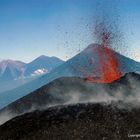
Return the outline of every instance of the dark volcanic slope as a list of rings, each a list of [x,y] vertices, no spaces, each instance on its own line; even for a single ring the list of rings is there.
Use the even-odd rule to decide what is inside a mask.
[[[136,108],[130,109],[132,110],[120,109],[113,105],[101,104],[76,104],[78,105],[56,107],[50,108],[44,111],[37,111],[30,113],[28,113],[22,116],[17,117],[9,121],[0,127],[0,140],[119,140],[140,139],[138,138],[128,138],[132,134],[140,134],[140,109]]]
[[[133,73],[129,73],[124,76],[120,79],[116,81],[115,81],[111,84],[96,84],[90,83],[81,78],[72,77],[66,78],[68,77],[57,79],[50,83],[46,85],[26,96],[12,103],[6,107],[1,110],[0,111],[0,117],[3,113],[8,112],[8,114],[14,114],[14,116],[30,111],[37,109],[44,108],[45,108],[52,105],[61,105],[67,103],[72,103],[89,102],[94,100],[95,102],[99,100],[104,101],[108,96],[111,98],[116,98],[119,100],[126,100],[127,98],[135,96],[140,90],[140,75]]]
[[[1,114],[6,111],[10,112],[11,113],[16,113],[18,114],[30,111],[30,109],[38,109],[41,107],[45,107],[50,105],[63,104],[68,102],[72,100],[76,95],[81,97],[78,97],[81,101],[86,99],[95,94],[95,95],[99,93],[100,93],[102,87],[103,89],[104,85],[90,83],[85,81],[84,79],[75,77],[64,77],[55,80],[52,82],[42,87],[26,96],[12,103],[6,107],[1,110],[0,109],[0,114]]]

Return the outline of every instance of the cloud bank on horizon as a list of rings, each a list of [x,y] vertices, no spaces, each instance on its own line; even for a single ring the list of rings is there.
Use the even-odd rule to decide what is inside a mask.
[[[28,62],[37,56],[43,54],[53,56],[53,55],[65,60],[73,56],[82,49],[94,42],[93,28],[96,20],[97,15],[102,15],[105,10],[103,9],[108,9],[106,14],[118,21],[118,24],[123,35],[123,40],[125,43],[125,45],[128,49],[128,53],[124,54],[132,58],[140,61],[140,47],[139,49],[140,42],[139,38],[140,34],[140,30],[139,27],[140,21],[139,17],[140,13],[140,0],[114,0],[116,1],[108,0],[103,0],[99,2],[96,0],[93,1],[89,0],[62,0],[61,3],[57,0],[52,1],[50,0],[12,0],[14,1],[6,0],[1,0],[0,3],[0,53],[0,59],[5,59],[9,58],[12,59],[16,59]],[[117,11],[117,13],[114,12]]]

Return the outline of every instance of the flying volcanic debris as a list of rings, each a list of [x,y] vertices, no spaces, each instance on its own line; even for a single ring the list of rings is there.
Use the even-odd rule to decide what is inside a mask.
[[[88,76],[86,79],[87,81],[101,83],[110,83],[115,80],[119,79],[122,75],[122,74],[119,67],[118,59],[115,54],[115,51],[113,51],[114,48],[113,44],[118,44],[120,43],[116,43],[117,41],[120,42],[120,39],[117,38],[122,36],[118,33],[118,29],[114,20],[112,20],[114,17],[110,11],[110,9],[108,8],[104,8],[102,12],[98,11],[100,12],[97,14],[102,14],[97,16],[98,17],[96,20],[94,32],[94,35],[96,38],[95,42],[99,44],[97,48],[92,48],[94,49],[93,52],[97,52],[96,53],[98,56],[98,68],[94,68],[96,67],[92,68],[97,70],[99,74],[99,77]],[[100,11],[102,9],[100,6]],[[118,45],[116,46],[119,47]],[[105,13],[104,11],[105,9]],[[121,46],[120,47],[121,49]]]

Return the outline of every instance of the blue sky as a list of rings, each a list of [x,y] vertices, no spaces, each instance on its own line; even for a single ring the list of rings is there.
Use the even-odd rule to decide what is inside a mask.
[[[111,20],[114,19],[118,22],[118,26],[123,35],[122,41],[124,45],[125,54],[122,50],[123,54],[140,61],[140,2],[139,0],[100,0],[100,3],[96,0],[0,0],[0,59],[16,59],[28,62],[40,55],[56,56],[65,60],[73,56],[80,51],[95,41],[93,33],[94,24],[96,19],[102,12],[106,12],[110,16]],[[114,7],[117,9],[115,11]],[[117,13],[114,12],[117,11]]]

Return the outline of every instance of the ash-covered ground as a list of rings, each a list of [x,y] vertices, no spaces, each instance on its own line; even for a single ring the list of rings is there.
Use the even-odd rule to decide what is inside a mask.
[[[140,108],[136,107],[132,107],[130,103],[116,102],[112,102],[111,104],[103,103],[95,103],[79,104],[64,106],[58,106],[49,108],[45,110],[31,112],[15,118],[7,122],[0,127],[0,140],[129,140],[140,139],[139,135],[140,133]]]

